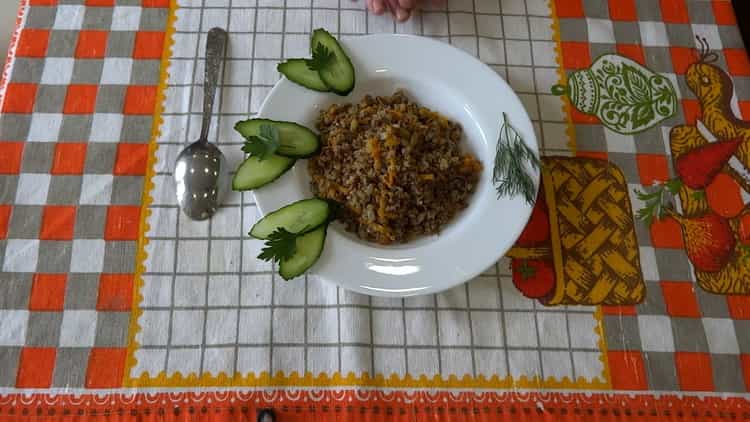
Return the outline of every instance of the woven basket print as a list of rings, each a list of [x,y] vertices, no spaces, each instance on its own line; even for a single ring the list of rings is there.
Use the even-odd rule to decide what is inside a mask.
[[[549,204],[556,277],[556,291],[546,305],[590,305],[605,304],[614,305],[639,303],[645,298],[645,287],[640,266],[639,253],[626,181],[620,169],[606,161],[584,158],[547,157],[543,162],[543,182],[547,188],[546,197]]]

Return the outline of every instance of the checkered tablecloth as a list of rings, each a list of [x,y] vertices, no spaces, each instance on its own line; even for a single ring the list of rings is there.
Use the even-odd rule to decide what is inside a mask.
[[[232,192],[214,218],[200,223],[188,219],[177,210],[171,171],[177,152],[198,135],[202,100],[203,52],[207,30],[216,26],[228,29],[229,43],[209,139],[221,146],[233,169],[243,158],[241,137],[233,131],[234,122],[254,115],[279,77],[275,67],[280,60],[308,55],[309,31],[322,26],[343,39],[370,33],[409,33],[438,39],[474,54],[509,82],[529,111],[544,156],[605,159],[623,175],[634,215],[644,205],[633,192],[675,176],[670,151],[670,129],[700,119],[700,104],[684,79],[687,66],[694,62],[695,34],[705,38],[734,83],[733,111],[750,120],[750,67],[729,2],[689,0],[451,0],[442,5],[428,5],[405,24],[368,13],[362,0],[24,0],[0,96],[0,392],[0,412],[23,408],[13,395],[29,387],[51,392],[111,389],[112,397],[130,387],[202,388],[320,389],[403,388],[399,401],[408,402],[409,391],[443,389],[502,392],[510,390],[617,391],[724,393],[737,398],[739,406],[719,408],[740,413],[747,410],[750,364],[750,296],[712,294],[698,287],[679,224],[670,220],[630,223],[646,293],[643,303],[612,307],[600,302],[549,307],[526,297],[514,286],[510,258],[503,259],[470,282],[440,294],[403,299],[374,298],[348,292],[308,275],[283,283],[268,264],[255,259],[262,245],[246,233],[259,216],[251,194]],[[615,53],[630,58],[672,81],[679,101],[679,114],[633,136],[616,133],[551,90],[574,72],[589,68],[598,56]],[[647,398],[610,405],[621,410],[651,409]],[[269,405],[303,403],[303,397],[263,398]],[[377,404],[381,398],[357,396],[356,400]],[[597,408],[597,403],[577,404],[575,410]],[[537,399],[556,409],[544,394]],[[206,403],[204,396],[184,403]],[[737,191],[746,204],[750,194]]]
[[[0,385],[19,387],[111,387],[120,386],[128,338],[143,187],[168,13],[168,1],[69,2],[36,1],[22,5],[21,26],[13,53],[0,116],[1,185],[0,226],[3,255],[0,283]]]
[[[670,79],[675,86],[680,105],[677,115],[653,129],[631,136],[614,133],[586,115],[573,112],[572,118],[578,155],[605,157],[622,170],[631,192],[675,176],[670,153],[670,129],[676,125],[693,124],[702,117],[698,100],[686,82],[686,67],[696,61],[697,36],[703,37],[718,54],[717,66],[724,68],[734,83],[733,111],[738,118],[750,119],[750,65],[730,3],[726,1],[665,1],[635,0],[587,1],[557,1],[564,69],[570,72],[588,67],[601,54],[616,52],[632,59]],[[750,386],[749,296],[714,295],[696,286],[694,270],[685,252],[681,229],[675,221],[667,219],[648,226],[638,221],[636,227],[642,268],[647,291],[643,304],[621,308],[604,308],[604,323],[613,387],[617,389],[632,389],[745,392]],[[728,191],[727,195],[741,195],[743,202],[750,202],[750,194],[742,189],[739,193]],[[634,211],[644,206],[635,195],[630,195]]]

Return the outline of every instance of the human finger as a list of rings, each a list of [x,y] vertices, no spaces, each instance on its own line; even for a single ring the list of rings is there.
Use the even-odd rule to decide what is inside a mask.
[[[407,20],[410,16],[410,11],[401,7],[399,3],[400,0],[387,0],[391,12],[395,18],[399,21],[403,21]]]
[[[402,9],[411,10],[415,8],[417,3],[416,0],[399,0],[399,5]]]
[[[384,5],[385,0],[370,0],[371,2],[371,9],[374,14],[379,15],[383,14],[385,11],[385,3]]]

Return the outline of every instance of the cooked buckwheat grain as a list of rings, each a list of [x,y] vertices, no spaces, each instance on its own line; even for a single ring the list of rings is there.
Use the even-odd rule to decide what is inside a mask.
[[[313,192],[320,197],[333,200],[343,205],[340,217],[348,230],[357,234],[360,238],[382,244],[402,243],[421,235],[435,234],[461,210],[465,208],[477,184],[483,166],[473,155],[461,152],[459,146],[462,136],[461,126],[435,112],[410,101],[401,90],[390,97],[366,97],[358,104],[334,105],[321,112],[317,127],[320,132],[322,145],[320,153],[309,161]]]

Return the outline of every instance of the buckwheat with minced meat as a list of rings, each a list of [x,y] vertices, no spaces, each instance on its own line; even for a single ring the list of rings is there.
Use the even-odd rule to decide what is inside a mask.
[[[458,212],[467,207],[470,198],[477,185],[482,168],[481,162],[471,154],[461,151],[462,127],[437,113],[410,101],[403,91],[398,91],[391,97],[366,96],[357,104],[334,105],[321,112],[317,127],[320,132],[321,152],[309,161],[313,193],[320,197],[336,201],[342,205],[339,217],[349,231],[356,233],[360,238],[382,244],[403,243],[422,235],[437,234]]]

